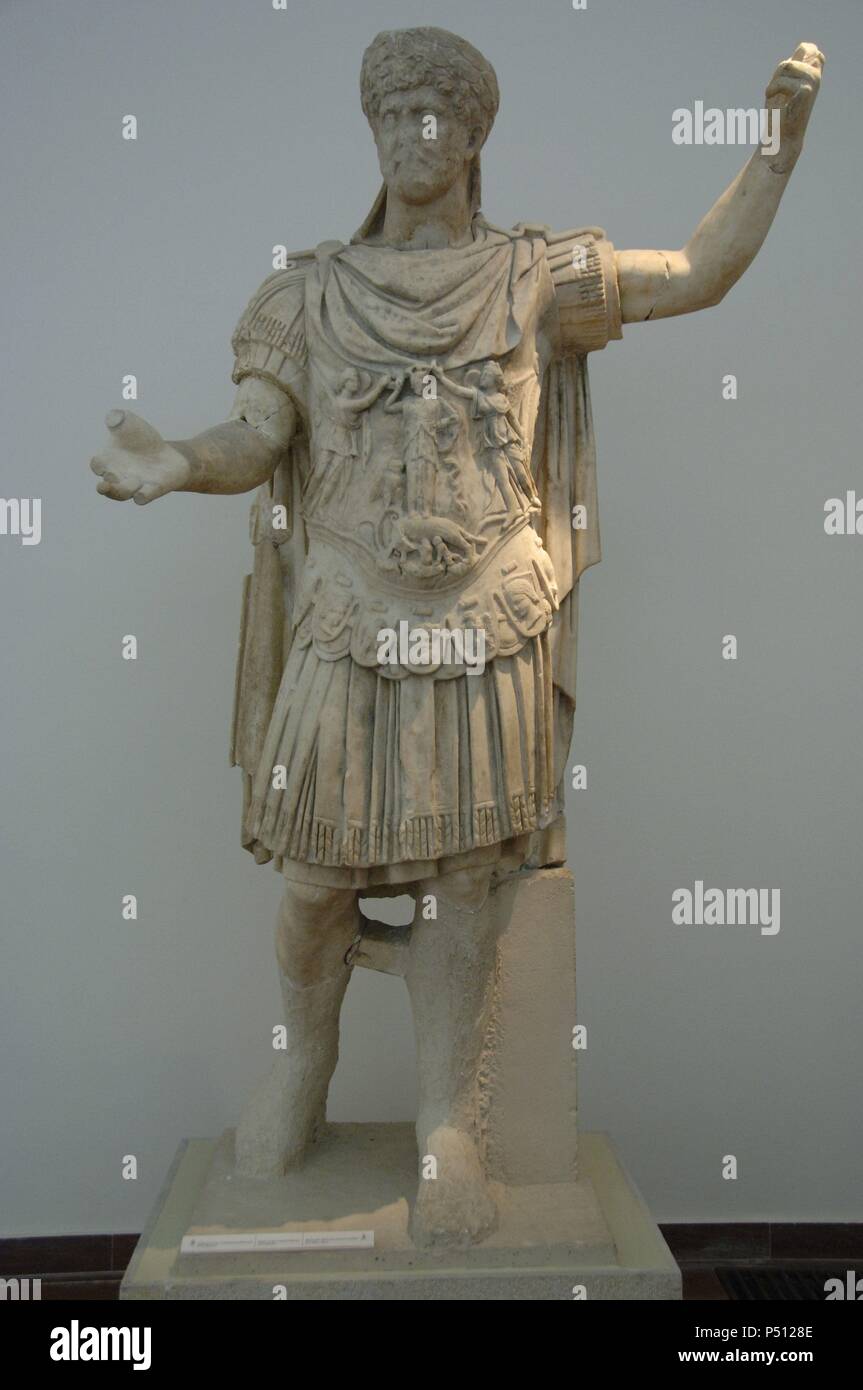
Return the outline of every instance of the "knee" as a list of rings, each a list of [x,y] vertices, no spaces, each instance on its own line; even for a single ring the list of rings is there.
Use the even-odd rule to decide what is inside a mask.
[[[283,938],[299,941],[307,939],[316,940],[336,923],[349,919],[353,920],[356,913],[355,892],[292,881],[287,881],[279,913],[278,932]]]
[[[276,952],[282,971],[294,977],[316,974],[323,967],[329,967],[343,956],[353,934],[357,917],[356,896],[353,891],[329,888],[286,880],[276,931]]]
[[[330,915],[355,896],[352,891],[290,880],[286,880],[281,908],[282,917],[299,920],[308,919],[314,920],[322,915]]]

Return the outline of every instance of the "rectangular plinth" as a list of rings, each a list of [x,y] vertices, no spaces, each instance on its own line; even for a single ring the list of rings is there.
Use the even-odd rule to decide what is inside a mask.
[[[492,1185],[501,1216],[497,1230],[479,1245],[460,1251],[418,1251],[408,1235],[409,1205],[417,1185],[417,1156],[410,1125],[334,1125],[306,1167],[277,1181],[251,1182],[238,1178],[232,1169],[230,1133],[219,1141],[193,1140],[183,1142],[150,1222],[138,1244],[120,1290],[122,1299],[225,1300],[308,1300],[613,1299],[679,1299],[681,1275],[644,1204],[620,1166],[605,1135],[584,1135],[581,1140],[581,1174],[577,1182],[511,1187]],[[374,1231],[372,1248],[257,1252],[246,1254],[181,1254],[180,1245],[186,1234],[305,1231],[316,1233]]]

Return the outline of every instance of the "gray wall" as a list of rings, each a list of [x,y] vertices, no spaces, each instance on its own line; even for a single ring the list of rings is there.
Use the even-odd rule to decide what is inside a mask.
[[[758,105],[775,63],[808,38],[828,53],[826,82],[802,161],[759,261],[721,306],[699,317],[635,326],[592,363],[605,560],[584,579],[575,759],[589,766],[588,790],[571,794],[571,859],[577,882],[580,1010],[591,1040],[581,1065],[582,1126],[609,1130],[659,1219],[860,1220],[861,672],[863,539],[824,536],[823,501],[863,483],[859,451],[859,61],[863,15],[857,2],[594,0],[579,14],[564,0],[308,2],[274,14],[268,0],[7,0],[0,9],[4,295],[2,495],[44,498],[42,544],[0,537],[3,585],[2,1146],[0,1229],[8,1234],[140,1229],[180,1138],[217,1133],[232,1120],[270,1056],[268,1030],[279,1014],[271,935],[280,881],[239,849],[240,784],[226,757],[248,500],[175,496],[144,510],[98,498],[87,466],[127,371],[140,378],[138,410],[175,438],[222,419],[231,401],[229,333],[279,241],[297,249],[354,232],[379,184],[356,87],[361,50],[379,28],[433,22],[463,32],[496,63],[504,101],[484,162],[485,211],[492,220],[604,225],[617,246],[680,246],[749,153],[738,148],[674,146],[670,113],[699,99],[721,106]],[[413,1043],[402,984],[360,971],[351,988],[331,1112],[337,1118],[408,1118],[414,1106]],[[712,886],[781,888],[782,931],[672,926],[671,892],[700,878]],[[120,140],[120,118],[131,111],[141,123],[137,144]],[[722,661],[719,642],[730,631],[740,639],[738,662]],[[121,894],[139,895],[138,923],[121,920]],[[120,660],[123,634],[138,635],[139,661]],[[721,400],[721,376],[738,374],[739,400]],[[139,1181],[121,1180],[122,1155],[139,1156]],[[722,1181],[721,1159],[736,1154],[740,1179]]]

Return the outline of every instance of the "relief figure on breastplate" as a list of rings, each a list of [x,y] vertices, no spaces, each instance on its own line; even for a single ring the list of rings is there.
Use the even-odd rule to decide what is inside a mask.
[[[314,466],[303,496],[303,504],[307,515],[328,511],[334,519],[342,515],[352,468],[365,462],[368,453],[366,413],[392,383],[388,376],[382,376],[375,385],[370,387],[370,374],[352,367],[344,372],[338,383],[337,394],[323,401],[316,416],[313,443]]]
[[[525,442],[507,394],[505,374],[498,361],[489,360],[480,367],[468,370],[465,375],[465,386],[461,386],[438,369],[434,369],[439,380],[448,390],[471,401],[473,417],[480,422],[479,454],[485,466],[484,482],[490,510],[516,514],[520,511],[538,512],[541,508],[535,485],[525,458]],[[493,496],[495,487],[499,496],[495,507]]]
[[[458,412],[438,395],[435,367],[417,365],[405,371],[384,406],[384,413],[400,415],[402,423],[402,456],[396,479],[390,475],[386,497],[391,504],[397,490],[405,510],[401,514],[391,505],[385,509],[381,538],[385,551],[382,568],[418,578],[458,574],[474,562],[477,540],[461,526],[459,519],[466,511],[457,464],[451,452],[463,424]]]

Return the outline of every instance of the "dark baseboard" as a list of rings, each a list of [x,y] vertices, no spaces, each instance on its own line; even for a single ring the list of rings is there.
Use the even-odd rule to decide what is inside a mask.
[[[743,1267],[768,1263],[786,1264],[797,1260],[818,1263],[863,1258],[863,1223],[766,1223],[667,1223],[660,1226],[663,1236],[679,1265],[701,1265],[732,1264]]]
[[[122,1278],[138,1240],[137,1234],[108,1234],[10,1238],[0,1238],[0,1278],[41,1279],[41,1300],[117,1300]]]
[[[121,1279],[139,1238],[137,1234],[109,1234],[24,1237],[0,1237],[0,1277],[49,1277],[58,1275],[87,1277],[92,1275],[115,1274]]]

